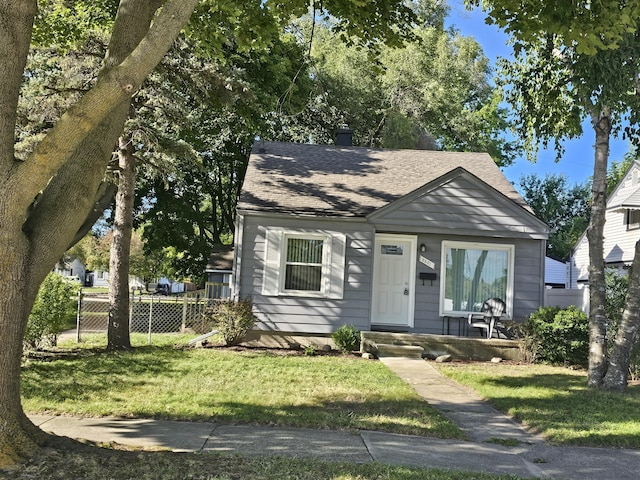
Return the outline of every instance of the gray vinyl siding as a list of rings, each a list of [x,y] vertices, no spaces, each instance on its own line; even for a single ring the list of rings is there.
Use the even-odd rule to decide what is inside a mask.
[[[400,201],[382,214],[372,214],[372,219],[379,228],[389,228],[400,227],[405,230],[426,229],[441,232],[453,231],[457,234],[463,233],[475,236],[535,237],[539,238],[544,228],[541,222],[501,194],[474,179],[461,175],[435,189],[415,193],[411,201]]]
[[[371,244],[373,237],[373,230],[363,222],[318,221],[310,219],[297,219],[293,217],[268,217],[245,215],[243,221],[242,249],[243,253],[239,282],[239,296],[243,298],[250,295],[259,320],[258,328],[286,332],[315,333],[331,333],[344,324],[352,324],[360,330],[369,330],[371,279],[372,273]],[[265,242],[266,225],[274,227],[312,232],[318,229],[338,232],[346,235],[344,292],[342,299],[312,298],[293,296],[270,296],[262,295],[262,285],[264,274]]]
[[[260,321],[259,328],[285,332],[330,333],[343,324],[352,324],[362,331],[371,329],[369,322],[371,302],[372,256],[371,248],[374,235],[373,231],[363,232],[358,230],[371,227],[364,224],[340,224],[322,225],[323,229],[339,230],[347,235],[344,296],[341,300],[280,296],[274,297],[261,295],[263,273],[262,260],[264,253],[264,228],[256,223],[257,217],[244,217],[243,251],[252,253],[248,262],[243,260],[241,278],[241,296],[251,295]],[[416,285],[414,326],[410,331],[418,333],[443,334],[443,323],[439,313],[440,275],[442,241],[447,240],[470,242],[486,242],[487,238],[450,235],[417,234],[417,243],[427,245],[427,250],[423,255],[436,264],[434,270],[418,262],[416,269]],[[544,241],[523,239],[492,239],[491,243],[515,244],[514,271],[514,296],[513,315],[516,320],[521,320],[541,305],[544,285],[543,279]],[[308,222],[281,221],[276,225],[288,228],[308,228]],[[419,279],[419,272],[436,272],[437,278],[433,281]],[[457,323],[451,322],[451,334],[457,333]]]

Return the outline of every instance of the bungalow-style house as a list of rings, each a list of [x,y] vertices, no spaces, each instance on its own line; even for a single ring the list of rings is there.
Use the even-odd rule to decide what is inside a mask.
[[[631,265],[634,257],[636,243],[640,238],[640,162],[634,161],[626,174],[614,190],[608,197],[605,216],[603,253],[606,266],[624,271]],[[572,253],[570,260],[569,278],[568,282],[571,288],[576,288],[588,284],[589,252],[587,236],[585,232],[577,243]]]
[[[450,319],[466,319],[469,313],[480,311],[483,301],[496,296],[506,301],[506,312],[511,318],[522,319],[543,304],[545,248],[549,228],[535,216],[488,154],[413,150],[388,150],[357,147],[257,142],[251,155],[238,205],[235,239],[233,293],[236,298],[251,297],[259,320],[258,329],[295,334],[327,334],[348,323],[361,330],[441,334],[461,331]]]

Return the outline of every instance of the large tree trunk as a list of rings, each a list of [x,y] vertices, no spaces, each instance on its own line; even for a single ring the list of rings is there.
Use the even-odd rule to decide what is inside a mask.
[[[0,301],[0,467],[14,462],[21,456],[28,454],[36,446],[29,433],[21,407],[19,382],[23,335],[26,322],[16,321],[26,317],[27,292],[22,289],[26,282],[27,260],[29,246],[20,229],[23,219],[22,212],[16,212],[12,192],[15,187],[11,184],[9,175],[14,165],[14,140],[16,113],[21,80],[31,39],[33,20],[37,10],[36,0],[16,2],[4,2],[0,4],[0,16],[3,20],[0,24],[0,63],[3,78],[0,84],[0,252],[0,284],[2,288]],[[2,381],[6,377],[13,381]]]
[[[109,278],[108,349],[113,350],[118,350],[131,348],[129,329],[129,277],[131,238],[133,225],[133,211],[135,195],[135,179],[136,159],[133,153],[133,146],[130,136],[120,136],[118,153],[119,165],[118,174],[119,178],[115,206],[115,214],[110,255]]]
[[[635,245],[635,253],[633,263],[629,273],[629,283],[622,320],[616,333],[614,345],[603,384],[604,388],[609,390],[622,391],[626,390],[632,351],[637,341],[640,324],[640,240]]]
[[[594,172],[592,190],[592,204],[590,222],[587,232],[589,247],[590,264],[589,269],[590,305],[589,322],[589,360],[587,384],[591,387],[601,387],[607,368],[606,312],[606,294],[605,271],[603,252],[603,233],[605,220],[606,202],[606,178],[611,127],[610,109],[604,107],[601,112],[592,112],[591,117],[596,136]]]
[[[125,120],[131,96],[166,52],[195,7],[197,0],[168,0],[150,28],[152,18],[161,1],[137,0],[122,0],[115,23],[105,67],[96,85],[60,119],[25,162],[14,159],[13,143],[17,100],[29,46],[33,20],[37,7],[35,0],[4,0],[0,5],[0,66],[4,75],[0,84],[0,253],[0,284],[2,288],[0,305],[0,467],[6,467],[21,457],[29,456],[46,436],[29,422],[22,410],[20,398],[20,368],[24,330],[40,284],[71,243],[84,220],[93,208],[103,175]]]

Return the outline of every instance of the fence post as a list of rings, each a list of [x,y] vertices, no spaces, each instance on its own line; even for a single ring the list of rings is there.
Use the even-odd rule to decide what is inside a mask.
[[[148,334],[148,345],[152,344],[151,336],[152,328],[153,308],[153,296],[151,296],[151,298],[149,312]]]
[[[134,306],[135,298],[135,287],[132,287],[131,294],[131,296],[129,306],[129,331],[130,333],[132,329],[133,317]]]
[[[76,327],[76,343],[80,343],[81,339],[80,338],[80,324],[81,318],[82,300],[83,296],[82,289],[81,287],[78,292],[77,310]]]
[[[186,330],[187,309],[188,301],[188,297],[184,295],[183,299],[182,320],[181,327],[181,331],[183,334]]]

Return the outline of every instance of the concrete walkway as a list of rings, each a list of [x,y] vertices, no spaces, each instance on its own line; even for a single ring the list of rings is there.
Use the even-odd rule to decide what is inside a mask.
[[[467,433],[472,441],[444,440],[425,437],[362,431],[355,434],[338,431],[268,427],[221,425],[205,422],[184,422],[112,418],[82,418],[58,416],[35,415],[30,418],[44,430],[59,435],[105,443],[114,442],[127,445],[187,452],[222,452],[249,455],[278,455],[292,457],[313,457],[331,461],[361,463],[376,461],[387,464],[458,469],[529,477],[586,480],[597,479],[636,480],[640,469],[640,451],[630,450],[547,446],[541,438],[526,431],[519,425],[485,404],[475,393],[445,378],[426,362],[418,359],[383,358],[382,362],[407,382],[431,404],[445,413]],[[496,439],[518,439],[521,443],[516,447],[505,447],[485,440]]]
[[[439,410],[466,433],[471,440],[477,442],[484,442],[495,439],[506,440],[516,440],[521,443],[530,444],[541,444],[545,442],[543,438],[527,431],[519,424],[495,409],[481,398],[475,391],[450,380],[439,373],[437,369],[424,360],[415,358],[382,357],[380,360],[392,371],[407,383],[432,406]]]

